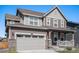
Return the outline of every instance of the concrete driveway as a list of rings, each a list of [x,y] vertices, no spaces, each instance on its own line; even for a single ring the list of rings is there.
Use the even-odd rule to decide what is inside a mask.
[[[8,53],[8,48],[6,49],[0,49],[0,53]]]
[[[16,51],[19,53],[58,53],[56,51],[52,50],[26,50],[22,51]]]

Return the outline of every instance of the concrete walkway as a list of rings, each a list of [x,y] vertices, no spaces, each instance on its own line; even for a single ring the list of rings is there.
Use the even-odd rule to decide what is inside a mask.
[[[8,53],[8,48],[6,49],[0,49],[0,53]]]
[[[27,50],[23,51],[16,51],[19,53],[58,53],[56,51],[52,50]]]

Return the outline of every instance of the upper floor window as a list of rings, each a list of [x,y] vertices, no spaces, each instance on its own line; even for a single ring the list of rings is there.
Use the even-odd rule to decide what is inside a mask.
[[[57,19],[53,19],[53,27],[58,28],[58,20]]]
[[[64,28],[64,21],[62,19],[60,23],[61,25],[60,24],[61,28]]]
[[[47,18],[47,26],[50,26],[50,18]]]
[[[34,22],[34,25],[38,25],[38,22]]]
[[[51,19],[47,19],[47,24],[49,24],[50,20]]]
[[[10,21],[10,24],[15,24],[15,22],[14,21]]]
[[[30,24],[33,25],[33,21],[30,21]]]
[[[54,24],[55,28],[57,25],[58,24]]]
[[[33,25],[37,26],[38,24],[38,18],[36,17],[30,17],[29,21],[30,19],[30,25]]]

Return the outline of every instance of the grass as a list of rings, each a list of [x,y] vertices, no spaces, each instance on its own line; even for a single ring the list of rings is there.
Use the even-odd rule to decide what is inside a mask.
[[[79,53],[79,48],[75,48],[75,50],[68,50],[58,51],[56,52],[63,53]]]
[[[16,48],[8,48],[10,49],[5,50],[7,49],[0,51],[0,53],[16,53]]]
[[[14,47],[15,48],[10,48],[8,51],[8,53],[16,53],[16,48]]]

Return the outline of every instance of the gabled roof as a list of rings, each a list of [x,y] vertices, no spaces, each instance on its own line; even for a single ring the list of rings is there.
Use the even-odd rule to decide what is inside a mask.
[[[59,7],[58,6],[54,6],[54,8],[50,9],[48,12],[43,15],[43,17],[47,16],[48,15],[56,9],[57,9],[64,19],[67,21],[67,19],[61,11]]]
[[[17,13],[18,11],[23,15],[33,15],[41,17],[46,13],[34,11],[33,10],[23,9],[17,9]]]
[[[25,9],[17,9],[17,14],[19,12],[23,15],[34,15],[40,17],[44,17],[48,15],[56,9],[57,9],[62,16],[68,23],[69,24],[72,22],[68,22],[67,19],[61,11],[59,7],[58,6],[54,6],[54,7],[49,10],[49,11],[45,13],[43,12],[39,12],[31,10]],[[18,16],[15,16],[10,14],[6,14],[6,20],[12,20],[19,21],[19,19],[22,19]]]
[[[20,17],[13,15],[9,14],[6,14],[5,16],[6,20],[10,20],[17,21],[21,21],[18,19],[22,19]]]
[[[33,16],[44,17],[48,15],[56,9],[59,11],[63,18],[67,21],[67,18],[66,18],[58,7],[59,6],[54,6],[54,8],[53,8],[47,12],[46,13],[42,12],[32,11],[34,10],[23,9],[19,9],[21,8],[17,9],[17,14],[19,12],[23,15],[29,15]],[[8,14],[7,17],[8,19],[12,18],[13,20],[13,18],[18,19],[16,18],[20,19],[18,18],[20,17],[12,15]]]

